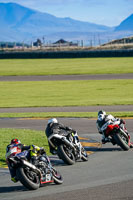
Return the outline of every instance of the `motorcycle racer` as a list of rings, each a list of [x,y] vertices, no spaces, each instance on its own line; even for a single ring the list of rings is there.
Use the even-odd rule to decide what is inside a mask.
[[[13,138],[8,146],[7,144],[6,151],[6,161],[8,165],[9,171],[11,176],[11,180],[14,182],[17,182],[16,176],[15,172],[16,172],[14,168],[9,164],[8,160],[9,156],[10,158],[15,156],[17,155],[18,157],[21,153],[21,156],[26,157],[29,161],[31,158],[32,163],[35,162],[35,161],[37,157],[37,153],[43,148],[37,147],[39,146],[31,145],[27,146],[21,143],[19,139],[14,138],[14,140]],[[32,151],[27,151],[27,150],[31,150]]]
[[[64,131],[70,131],[74,134],[77,132],[70,127],[64,126],[63,124],[59,123],[57,119],[55,118],[51,118],[53,119],[49,119],[48,122],[47,126],[45,130],[45,132],[48,139],[53,133],[58,134]],[[51,144],[48,142],[50,151],[52,154],[56,154],[57,153],[55,148],[53,148]]]
[[[108,142],[112,142],[113,143],[110,139],[111,138],[109,138],[105,135],[107,127],[110,124],[117,124],[121,126],[121,128],[124,129],[124,131],[125,131],[128,136],[129,140],[129,144],[130,148],[133,148],[133,144],[130,141],[130,136],[126,129],[125,130],[124,127],[124,125],[125,123],[123,119],[116,118],[110,114],[108,116],[104,110],[100,110],[98,113],[98,118],[96,122],[97,128],[100,134],[102,134],[102,143],[104,144]]]

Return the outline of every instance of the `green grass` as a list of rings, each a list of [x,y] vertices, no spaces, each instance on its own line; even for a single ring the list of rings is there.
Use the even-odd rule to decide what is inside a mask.
[[[3,128],[1,129],[0,130],[0,141],[1,139],[0,146],[0,167],[5,167],[6,165],[5,159],[6,147],[10,142],[12,138],[18,138],[22,143],[23,144],[27,145],[31,145],[33,144],[42,147],[44,147],[48,155],[49,153],[49,149],[46,136],[45,137],[45,132],[41,131],[37,131],[25,129],[11,129]]]
[[[27,82],[0,82],[0,107],[26,107],[61,106],[76,106],[99,105],[122,105],[133,104],[133,80],[132,79],[128,80],[98,80],[92,81],[94,80],[84,81],[45,81],[33,82],[35,81]]]
[[[63,117],[63,118],[67,117],[78,118],[96,118],[97,116],[97,112],[43,112],[39,113],[0,113],[0,118],[25,118],[27,119],[25,120],[29,120],[27,118],[31,119],[43,119],[52,118],[54,117],[59,118]],[[133,112],[111,112],[109,113],[113,115],[113,116],[120,117],[133,117]]]
[[[128,58],[126,57],[122,58],[87,58],[67,59],[1,59],[0,62],[0,74],[1,76],[10,75],[8,76],[16,75],[14,76],[21,75],[46,75],[65,74],[69,74],[67,75],[74,74],[106,74],[129,73],[133,73],[133,67],[132,62],[133,64],[133,58],[131,57]]]

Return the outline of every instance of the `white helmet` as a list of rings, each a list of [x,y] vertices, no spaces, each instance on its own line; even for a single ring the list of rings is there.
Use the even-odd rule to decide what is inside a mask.
[[[98,117],[100,114],[106,115],[106,112],[104,110],[100,110],[98,113]]]
[[[101,114],[98,116],[98,120],[101,121],[105,118],[105,115]]]
[[[55,118],[50,119],[48,120],[48,124],[53,123],[58,123],[58,120]]]
[[[106,114],[107,113],[103,110],[100,110],[98,113],[98,120],[101,121],[105,118]]]

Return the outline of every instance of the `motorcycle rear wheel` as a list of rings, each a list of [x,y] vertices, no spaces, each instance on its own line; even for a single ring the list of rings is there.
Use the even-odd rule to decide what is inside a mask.
[[[71,165],[75,164],[75,157],[73,153],[72,149],[71,149],[65,145],[63,144],[59,146],[58,145],[57,153],[60,159],[61,158],[66,164]]]
[[[16,173],[18,179],[24,186],[30,190],[35,190],[39,188],[40,186],[40,180],[37,174],[36,175],[34,178],[34,180],[30,180],[30,176],[26,170],[27,169],[21,168],[17,168]]]
[[[128,141],[128,135],[127,138],[121,133],[118,133],[114,135],[114,138],[116,142],[124,151],[128,151],[130,147],[129,148]]]

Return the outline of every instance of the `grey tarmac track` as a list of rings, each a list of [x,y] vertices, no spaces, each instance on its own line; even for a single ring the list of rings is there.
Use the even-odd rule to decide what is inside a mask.
[[[19,113],[36,112],[97,112],[102,109],[106,111],[107,112],[117,112],[126,111],[124,112],[129,111],[133,111],[133,105],[119,105],[107,106],[101,105],[103,106],[79,106],[75,107],[77,106],[69,107],[71,106],[65,107],[35,107],[19,108],[0,108],[0,113]]]
[[[105,74],[89,75],[56,75],[40,76],[39,75],[37,76],[32,75],[34,76],[0,76],[0,81],[49,81],[66,80],[104,80],[121,79],[133,79],[133,74],[131,73],[129,74]]]
[[[64,178],[64,183],[61,185],[48,185],[39,189],[35,191],[28,191],[19,183],[14,184],[10,180],[9,173],[7,169],[0,169],[0,200],[15,200],[20,199],[31,200],[53,200],[59,199],[68,200],[87,200],[85,199],[94,200],[100,200],[133,199],[133,150],[131,149],[127,152],[122,151],[119,147],[110,144],[106,144],[101,148],[94,150],[94,154],[90,155],[88,162],[78,162],[72,166],[67,166],[61,161],[59,161],[57,157],[51,157],[52,162],[56,162],[56,167],[62,174]],[[92,119],[82,118],[84,119],[76,118],[59,118],[58,120],[62,123],[69,125],[76,129],[81,137],[86,137],[97,141],[101,141],[101,135],[97,133],[97,131],[95,123],[96,121]],[[0,128],[25,128],[39,130],[44,130],[47,123],[46,119],[41,120],[7,119],[0,119]],[[133,131],[132,119],[126,120],[128,129],[130,133],[133,139],[132,129]]]

